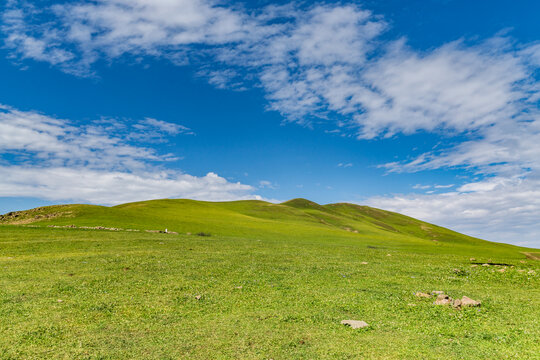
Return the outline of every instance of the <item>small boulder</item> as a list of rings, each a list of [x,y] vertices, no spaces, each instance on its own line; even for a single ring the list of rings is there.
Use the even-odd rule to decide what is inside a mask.
[[[464,307],[473,307],[480,306],[481,304],[481,302],[474,300],[466,296],[463,296],[461,300],[461,306]]]
[[[199,295],[195,296],[196,301],[197,300],[199,300],[203,297],[200,295]]]
[[[356,320],[343,320],[342,319],[341,324],[350,326],[351,328],[355,329],[368,327],[370,325],[366,323],[367,322]]]
[[[496,271],[503,273],[507,270],[504,268],[502,268]]]
[[[482,266],[487,267],[491,266],[487,263],[483,263],[485,264],[482,264]]]
[[[444,291],[432,291],[431,293],[434,295],[439,295],[444,294]]]
[[[415,292],[415,296],[419,297],[423,297],[428,298],[432,296],[426,293],[421,292],[417,292],[416,294]]]
[[[447,305],[452,303],[452,299],[450,296],[443,294],[439,294],[434,304],[437,305]]]
[[[455,299],[452,304],[453,307],[457,309],[461,308],[462,303],[460,299]]]
[[[476,264],[472,264],[471,267],[474,267],[472,268],[479,266]]]
[[[476,261],[476,259],[474,258],[470,258],[470,261]]]
[[[367,265],[369,263],[364,261],[360,263],[363,265]]]

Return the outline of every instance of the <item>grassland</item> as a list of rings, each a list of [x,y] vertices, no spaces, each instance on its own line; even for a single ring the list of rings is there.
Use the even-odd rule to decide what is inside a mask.
[[[394,213],[348,204],[319,205],[300,198],[280,205],[254,201],[210,203],[187,200],[162,200],[127,204],[114,207],[75,205],[48,207],[6,215],[0,221],[0,359],[303,359],[540,359],[540,288],[538,250],[487,242]],[[433,305],[433,299],[417,298],[414,292],[442,290],[453,297],[467,296],[482,302],[481,307],[456,310],[450,307]],[[342,319],[365,320],[371,327],[354,330],[339,323]],[[80,228],[97,226],[123,229],[117,231]],[[145,232],[166,229],[179,234]],[[490,262],[507,266],[471,266]]]

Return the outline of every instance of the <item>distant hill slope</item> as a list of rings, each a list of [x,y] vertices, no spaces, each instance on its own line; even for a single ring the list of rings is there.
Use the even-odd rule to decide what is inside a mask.
[[[256,201],[209,202],[181,199],[166,199],[129,203],[111,207],[89,205],[61,205],[42,207],[25,211],[13,212],[0,216],[0,224],[44,226],[62,226],[73,225],[77,227],[109,227],[140,230],[167,230],[182,233],[204,233],[223,236],[246,236],[254,238],[275,238],[276,236],[312,239],[330,239],[334,237],[346,237],[380,245],[386,242],[401,243],[405,246],[418,244],[440,246],[456,245],[509,247],[510,245],[497,244],[474,238],[403,215],[370,207],[344,203],[321,205],[305,199],[295,199],[279,204]]]

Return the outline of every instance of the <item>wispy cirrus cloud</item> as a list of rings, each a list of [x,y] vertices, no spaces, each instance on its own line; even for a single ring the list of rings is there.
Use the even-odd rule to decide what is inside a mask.
[[[32,111],[22,111],[0,104],[0,149],[4,157],[8,155],[20,158],[27,164],[85,166],[96,168],[131,170],[145,168],[149,162],[160,162],[176,160],[175,156],[171,154],[158,154],[153,148],[134,143],[130,140],[146,137],[150,134],[154,133],[163,135],[166,122],[154,120],[150,122],[146,119],[141,121],[127,122],[111,119],[101,119],[81,126],[73,122],[48,116]],[[176,129],[180,125],[170,124],[171,128]]]
[[[180,197],[207,200],[261,199],[253,194],[254,188],[248,185],[230,182],[212,172],[200,177],[189,175],[166,165],[177,158],[170,154],[161,154],[148,144],[147,133],[159,133],[162,140],[167,136],[180,133],[187,128],[159,120],[147,118],[141,121],[125,122],[112,119],[100,120],[81,126],[75,122],[56,118],[32,111],[21,111],[1,104],[0,112],[0,197],[33,197],[56,201],[80,201],[108,205],[131,201],[171,197]]]

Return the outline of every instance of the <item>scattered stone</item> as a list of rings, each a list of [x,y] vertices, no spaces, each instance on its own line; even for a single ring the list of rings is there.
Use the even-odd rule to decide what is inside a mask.
[[[347,325],[353,328],[353,329],[364,328],[370,326],[366,322],[357,320],[342,320],[340,324]]]
[[[453,307],[457,309],[460,309],[462,304],[462,301],[459,299],[455,299],[452,304]]]
[[[487,263],[483,263],[485,264],[482,264],[482,266],[487,267],[491,266]]]
[[[476,259],[474,258],[470,258],[470,261],[476,261]]]
[[[417,292],[417,293],[414,294],[418,297],[422,297],[429,298],[432,296],[426,293],[421,292]]]
[[[199,300],[203,297],[200,295],[196,295],[195,298],[197,300]]]
[[[60,303],[64,301],[62,299],[58,299],[57,302]]]
[[[385,255],[389,257],[393,255],[390,254]]]
[[[363,265],[367,265],[369,263],[364,261],[360,263]]]
[[[520,260],[520,263],[526,263],[526,261],[524,260]]]
[[[504,268],[502,268],[496,271],[503,273],[507,270]]]
[[[444,291],[432,291],[431,294],[435,295],[439,295],[444,294]]]
[[[452,299],[450,296],[443,294],[439,294],[434,304],[437,305],[447,305],[452,303]]]
[[[528,270],[528,274],[530,274],[534,275],[535,273],[535,271],[534,270],[530,270],[529,272]]]
[[[472,268],[479,266],[476,264],[472,264],[471,267],[474,267]]]
[[[464,307],[473,307],[480,306],[482,302],[476,301],[466,296],[463,296],[461,300],[461,306]]]
[[[238,286],[234,288],[238,289],[242,289],[244,287],[242,286]]]

